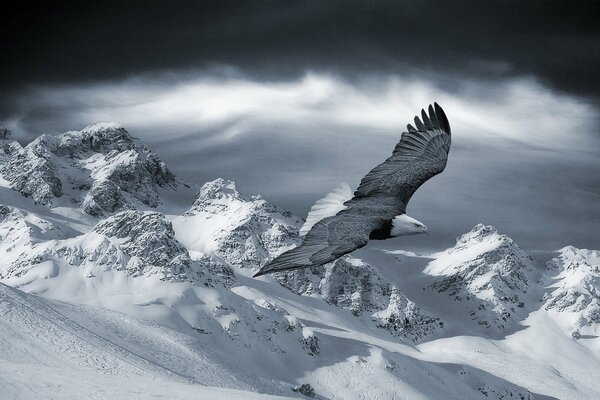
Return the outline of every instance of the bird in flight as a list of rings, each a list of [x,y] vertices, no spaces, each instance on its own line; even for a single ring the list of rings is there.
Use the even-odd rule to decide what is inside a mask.
[[[406,215],[406,207],[411,197],[422,184],[445,169],[451,142],[451,133],[449,123],[443,109],[435,103],[428,108],[428,113],[421,111],[421,120],[418,116],[414,118],[415,126],[407,124],[407,132],[403,133],[391,156],[373,169],[364,177],[356,191],[352,194],[350,187],[344,184],[321,200],[313,206],[299,234],[304,237],[301,245],[278,256],[259,270],[254,276],[260,276],[268,273],[323,265],[366,245],[371,239],[380,240],[398,236],[426,233],[428,228],[422,223]]]

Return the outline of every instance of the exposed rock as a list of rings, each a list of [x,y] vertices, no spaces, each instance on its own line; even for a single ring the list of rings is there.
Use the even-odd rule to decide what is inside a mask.
[[[10,131],[8,129],[0,127],[0,162],[4,162],[11,156],[22,148],[19,143],[11,139],[12,136]]]
[[[191,268],[191,260],[187,251],[176,239],[171,223],[166,220],[163,214],[155,212],[132,211],[122,211],[102,221],[94,227],[92,231],[118,240],[119,245],[128,256],[138,258],[137,262],[130,264],[129,272],[135,276],[143,274],[147,270],[159,269],[165,275],[165,279],[176,280],[186,280]]]
[[[392,287],[392,291],[387,308],[373,314],[374,319],[377,323],[378,327],[385,329],[393,335],[410,339],[415,343],[433,334],[437,328],[443,328],[443,322],[437,317],[428,314],[421,310],[415,303],[404,296],[396,287]]]
[[[307,397],[314,398],[315,396],[315,392],[311,385],[309,384],[301,384],[303,385],[295,386],[292,390],[292,391],[300,393],[305,396]]]
[[[441,320],[424,312],[405,296],[394,286],[390,286],[375,268],[361,260],[351,256],[345,256],[340,259],[321,267],[288,271],[274,274],[279,283],[296,293],[303,295],[310,295],[319,294],[326,302],[349,310],[356,316],[366,313],[370,314],[377,327],[388,330],[392,335],[417,342],[430,335],[437,329],[443,326]]]
[[[45,241],[38,244],[31,237],[31,231],[23,213],[4,205],[0,209],[0,250],[6,246],[19,247],[10,256],[0,260],[0,278],[12,278],[22,276],[39,267],[44,269],[43,264],[49,262],[57,267],[51,269],[58,272],[59,266],[72,266],[80,268],[86,276],[92,277],[104,271],[112,270],[123,271],[134,277],[159,275],[162,280],[175,281],[190,281],[195,284],[211,287],[218,285],[229,288],[238,280],[230,267],[208,256],[196,261],[192,261],[187,251],[175,238],[172,226],[161,213],[154,212],[132,211],[120,212],[96,225],[90,232],[70,239]],[[32,215],[27,219],[36,225],[36,229],[49,231],[55,228],[46,221]]]
[[[329,303],[349,310],[355,315],[359,315],[365,312],[372,312],[384,309],[390,300],[391,289],[375,268],[359,259],[351,256],[345,256],[321,267],[295,270],[273,274],[279,283],[296,293],[303,295],[319,294]]]

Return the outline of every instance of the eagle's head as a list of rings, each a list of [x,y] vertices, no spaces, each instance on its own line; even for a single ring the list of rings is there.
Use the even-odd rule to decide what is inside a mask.
[[[413,235],[423,233],[428,234],[428,229],[426,225],[415,219],[405,214],[397,216],[392,220],[392,228],[390,234],[392,237],[408,235]]]

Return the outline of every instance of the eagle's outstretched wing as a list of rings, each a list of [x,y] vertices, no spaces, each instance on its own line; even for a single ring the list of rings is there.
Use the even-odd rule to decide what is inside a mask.
[[[374,168],[364,177],[354,194],[355,197],[363,197],[381,194],[398,196],[406,207],[410,198],[419,187],[430,178],[440,173],[445,169],[451,142],[451,133],[449,123],[443,109],[435,102],[433,106],[428,106],[429,116],[423,109],[421,113],[422,122],[417,115],[414,119],[416,128],[409,124],[407,126],[408,131],[403,133],[391,156],[385,161]]]
[[[429,106],[429,115],[422,110],[422,120],[415,116],[416,128],[409,124],[392,154],[387,160],[370,171],[362,180],[352,199],[344,203],[345,208],[333,216],[327,217],[315,223],[305,237],[301,245],[280,255],[262,268],[255,276],[277,271],[323,265],[366,245],[372,233],[387,228],[394,217],[404,213],[409,199],[424,182],[443,171],[446,165],[451,142],[450,125],[440,105]]]

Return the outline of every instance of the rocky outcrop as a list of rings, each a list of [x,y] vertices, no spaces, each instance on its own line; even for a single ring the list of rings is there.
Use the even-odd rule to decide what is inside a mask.
[[[385,309],[373,313],[373,318],[379,328],[385,329],[393,335],[408,339],[416,343],[427,337],[433,335],[438,328],[443,328],[444,324],[440,318],[425,312],[418,307],[414,302],[410,300],[393,285],[388,305]]]
[[[18,142],[12,140],[12,134],[8,129],[0,127],[0,162],[4,162],[11,156],[22,148]]]
[[[328,303],[350,310],[355,315],[360,315],[366,312],[372,312],[384,309],[388,304],[391,293],[391,289],[375,268],[359,259],[351,256],[345,256],[336,261],[323,266],[278,273],[273,275],[279,283],[296,293],[303,295],[311,295],[318,294]]]
[[[389,284],[374,267],[357,258],[350,256],[345,256],[336,261],[317,268],[295,270],[274,274],[279,283],[296,293],[303,295],[319,295],[328,303],[348,310],[357,316],[364,314],[370,315],[376,326],[386,330],[395,336],[414,342],[418,342],[430,335],[437,329],[444,326],[440,319],[423,311],[405,296],[394,286]]]
[[[129,264],[128,270],[134,276],[140,275],[147,271],[159,269],[167,279],[181,280],[186,279],[190,272],[191,260],[187,251],[176,239],[171,223],[166,220],[163,214],[155,212],[129,211],[123,211],[102,221],[93,228],[92,232],[116,239],[121,248],[132,260]]]
[[[126,272],[130,277],[152,276],[157,274],[162,280],[182,282],[187,281],[208,287],[222,286],[229,289],[238,281],[232,269],[223,263],[208,256],[196,261],[192,261],[187,251],[175,237],[172,226],[161,213],[145,211],[126,211],[118,213],[98,223],[90,232],[70,239],[44,241],[37,244],[31,236],[30,224],[35,223],[36,230],[51,231],[57,229],[46,221],[34,215],[27,215],[27,222],[22,211],[10,207],[0,206],[0,249],[10,252],[6,246],[14,248],[10,255],[0,260],[0,278],[7,279],[23,276],[37,269],[47,270],[50,264],[55,277],[61,267],[78,267],[84,275],[91,278],[105,271],[113,270]],[[35,277],[41,273],[32,273]]]

